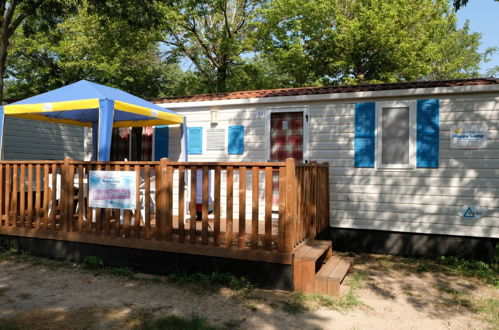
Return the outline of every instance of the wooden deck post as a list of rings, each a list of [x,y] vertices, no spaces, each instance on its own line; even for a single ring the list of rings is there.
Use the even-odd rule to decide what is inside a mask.
[[[312,170],[311,189],[311,212],[309,222],[309,238],[314,239],[318,231],[317,220],[317,206],[319,194],[318,193],[318,188],[319,184],[318,179],[318,165],[316,161],[312,161],[312,165],[311,172]]]
[[[69,202],[69,181],[68,183],[69,175],[69,163],[73,160],[69,157],[64,159],[64,162],[62,166],[61,185],[61,193],[60,197],[61,209],[61,227],[62,231],[68,231],[69,229],[68,222],[69,224],[69,214],[68,210]]]
[[[286,214],[284,224],[285,252],[291,252],[293,248],[294,244],[294,237],[296,218],[295,206],[296,198],[296,179],[295,175],[296,163],[295,159],[289,157],[286,161]]]
[[[329,167],[329,163],[325,162],[324,165],[326,165],[325,172],[325,181],[324,179],[325,185],[325,192],[326,196],[325,203],[326,204],[324,208],[325,209],[324,228],[326,228],[330,226],[330,196]]]
[[[157,192],[156,209],[157,233],[157,240],[162,241],[166,239],[167,229],[167,212],[166,199],[167,188],[166,184],[167,176],[167,167],[168,159],[163,157],[160,161],[160,165],[159,172],[156,176],[156,180],[160,179],[159,180],[159,189]]]

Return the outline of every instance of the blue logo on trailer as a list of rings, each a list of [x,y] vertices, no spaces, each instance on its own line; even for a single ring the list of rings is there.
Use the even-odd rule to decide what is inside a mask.
[[[472,209],[471,207],[468,207],[466,211],[464,212],[463,217],[468,218],[473,218],[475,217],[475,213]]]
[[[477,205],[465,205],[457,214],[463,218],[473,219],[477,219],[482,217],[486,215],[486,210],[483,208]]]

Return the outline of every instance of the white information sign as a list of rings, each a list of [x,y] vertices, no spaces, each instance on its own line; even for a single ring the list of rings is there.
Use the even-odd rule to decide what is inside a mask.
[[[463,148],[485,148],[487,145],[487,137],[488,129],[487,125],[457,125],[450,127],[450,148],[454,149]]]
[[[90,171],[89,180],[89,206],[97,208],[130,209],[136,209],[136,171]]]
[[[458,215],[464,218],[475,219],[483,217],[486,213],[485,209],[477,205],[465,205],[458,213]]]

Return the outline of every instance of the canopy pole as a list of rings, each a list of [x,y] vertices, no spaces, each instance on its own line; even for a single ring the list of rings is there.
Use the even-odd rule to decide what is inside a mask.
[[[181,138],[182,148],[182,157],[184,162],[187,162],[188,161],[187,142],[187,120],[185,116],[184,115],[184,120],[182,125],[181,123],[182,140]]]
[[[97,122],[93,122],[92,125],[92,155],[91,159],[92,161],[96,161],[97,159],[98,141],[98,124]]]
[[[113,123],[114,107],[114,101],[107,99],[99,99],[99,109],[98,130],[97,161],[109,161],[110,159],[111,144]]]
[[[5,115],[4,114],[4,106],[0,106],[0,160],[3,160],[4,158],[3,146],[4,128]]]

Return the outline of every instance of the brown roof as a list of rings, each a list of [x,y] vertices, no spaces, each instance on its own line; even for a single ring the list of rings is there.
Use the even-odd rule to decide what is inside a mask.
[[[428,81],[405,82],[397,83],[367,84],[338,86],[320,87],[310,87],[290,88],[261,90],[243,91],[220,93],[206,94],[201,94],[189,96],[172,97],[164,98],[152,99],[151,102],[156,103],[172,103],[219,100],[236,99],[273,97],[307,95],[334,93],[343,93],[365,91],[375,91],[420,88],[446,87],[465,86],[482,85],[499,84],[499,78],[473,78],[471,79],[460,79],[450,80]]]

